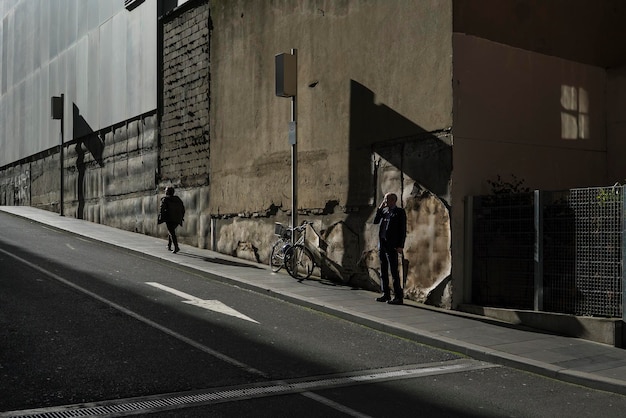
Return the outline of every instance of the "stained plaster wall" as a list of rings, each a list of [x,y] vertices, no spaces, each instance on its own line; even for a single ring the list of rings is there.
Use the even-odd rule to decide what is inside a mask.
[[[385,192],[396,192],[409,212],[410,221],[406,255],[409,261],[407,294],[424,299],[429,290],[448,276],[450,268],[449,186],[451,171],[451,138],[447,130],[452,123],[451,56],[451,2],[379,1],[312,1],[293,2],[240,0],[211,2],[212,33],[211,42],[211,151],[210,164],[211,194],[209,209],[214,221],[213,238],[216,250],[266,262],[273,236],[273,221],[288,223],[291,203],[290,148],[288,141],[289,99],[275,97],[274,56],[297,48],[298,72],[297,120],[298,124],[298,209],[301,219],[313,220],[322,240],[309,233],[330,259],[325,271],[366,287],[377,288],[376,227],[371,226],[374,210]],[[428,159],[424,155],[435,156],[436,164],[419,165]],[[394,180],[390,181],[387,174],[394,172]]]

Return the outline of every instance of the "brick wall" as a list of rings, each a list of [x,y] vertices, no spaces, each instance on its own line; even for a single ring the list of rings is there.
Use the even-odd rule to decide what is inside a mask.
[[[208,1],[197,1],[172,13],[163,22],[163,81],[160,162],[161,185],[172,183],[184,188],[208,185],[209,165],[209,39],[210,24]]]

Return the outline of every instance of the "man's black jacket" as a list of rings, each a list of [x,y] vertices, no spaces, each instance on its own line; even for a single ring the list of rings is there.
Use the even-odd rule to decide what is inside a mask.
[[[184,218],[185,210],[184,205],[181,199],[177,196],[166,196],[161,199],[160,209],[158,223],[174,223],[181,226]]]
[[[406,235],[406,214],[403,208],[396,206],[393,208],[389,208],[377,209],[376,215],[374,219],[374,224],[377,224],[381,223],[379,234],[380,238],[385,240],[388,248],[403,248],[404,246]],[[387,217],[388,222],[380,222]]]

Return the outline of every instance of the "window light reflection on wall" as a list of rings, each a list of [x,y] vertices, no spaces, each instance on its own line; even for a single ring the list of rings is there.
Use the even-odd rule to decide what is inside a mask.
[[[587,139],[590,137],[589,116],[589,102],[588,93],[584,88],[562,85],[561,88],[561,133],[562,139],[572,140],[583,139]]]

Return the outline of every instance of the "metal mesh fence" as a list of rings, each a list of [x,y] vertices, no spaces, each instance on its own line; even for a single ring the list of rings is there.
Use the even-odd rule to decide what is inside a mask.
[[[550,257],[544,253],[544,306],[552,311],[580,315],[619,317],[622,313],[621,301],[622,263],[622,210],[621,187],[617,188],[600,188],[576,189],[565,192],[546,194],[544,210],[544,246],[546,250],[551,246]],[[560,215],[548,218],[547,213]],[[548,269],[548,260],[552,268]]]
[[[622,317],[622,226],[624,214],[622,203],[622,187],[604,188],[593,188],[541,193],[543,264],[542,274],[543,292],[543,307],[545,311],[577,315]],[[474,303],[491,306],[521,309],[532,309],[535,283],[534,258],[534,200],[532,195],[500,195],[474,197],[473,228],[473,255],[472,288]]]
[[[475,303],[488,306],[524,309],[533,309],[534,283],[533,272],[534,230],[533,203],[532,194],[502,195],[474,197],[473,230],[472,294]]]
[[[569,313],[574,314],[573,302],[575,298],[575,268],[574,264],[576,249],[576,236],[574,211],[570,205],[570,191],[552,192],[542,194],[543,200],[543,257],[544,310],[551,312]]]

